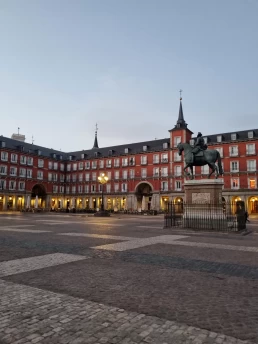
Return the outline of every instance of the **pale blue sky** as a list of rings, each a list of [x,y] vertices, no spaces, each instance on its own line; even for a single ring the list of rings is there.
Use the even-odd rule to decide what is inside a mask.
[[[191,130],[195,132],[201,130],[204,135],[258,127],[258,0],[20,0],[0,0],[0,112],[1,124],[0,135],[9,136],[20,127],[30,143],[32,134],[35,139],[35,144],[68,151],[92,148],[94,138],[95,122],[99,127],[99,146],[105,146],[168,137],[168,130],[173,127],[177,119],[179,103],[179,89],[183,88],[183,106],[185,118]]]

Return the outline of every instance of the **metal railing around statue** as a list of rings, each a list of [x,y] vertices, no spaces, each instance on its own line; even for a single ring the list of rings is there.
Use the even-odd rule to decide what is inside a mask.
[[[169,202],[164,217],[164,227],[167,228],[174,227],[197,230],[233,231],[246,230],[246,216],[245,205],[243,201],[239,201],[232,203],[225,203],[223,202],[218,204],[212,203],[179,203]]]

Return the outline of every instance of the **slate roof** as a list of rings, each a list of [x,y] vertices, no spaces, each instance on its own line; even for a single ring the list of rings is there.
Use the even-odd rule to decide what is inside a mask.
[[[226,142],[231,142],[244,141],[248,139],[250,140],[252,140],[248,138],[248,132],[253,132],[253,138],[256,139],[258,138],[258,129],[249,129],[251,130],[235,131],[210,135],[203,135],[203,137],[207,137],[208,140],[207,143],[214,144]],[[232,134],[236,134],[236,140],[232,140],[231,135]],[[220,136],[222,137],[222,141],[220,142],[217,141],[217,137]]]

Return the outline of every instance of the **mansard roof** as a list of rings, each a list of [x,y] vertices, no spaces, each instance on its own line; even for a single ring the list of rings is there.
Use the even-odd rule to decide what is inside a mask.
[[[209,135],[203,135],[203,137],[207,137],[208,141],[208,143],[213,144],[218,143],[229,142],[246,141],[247,139],[251,140],[252,139],[248,137],[248,133],[251,132],[253,132],[253,139],[258,139],[258,129],[249,129],[251,130],[235,131],[224,133],[215,134]],[[234,140],[232,140],[231,136],[232,134],[236,134],[236,139]],[[221,142],[218,142],[218,136],[221,136]]]

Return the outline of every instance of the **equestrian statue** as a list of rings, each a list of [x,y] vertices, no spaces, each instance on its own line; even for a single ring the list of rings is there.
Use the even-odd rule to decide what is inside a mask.
[[[179,151],[179,155],[181,156],[184,150],[184,157],[186,166],[184,168],[184,173],[192,179],[194,178],[193,173],[193,166],[203,166],[208,164],[211,170],[212,170],[208,176],[208,179],[215,171],[215,176],[217,180],[219,175],[223,175],[223,171],[222,167],[220,154],[217,150],[211,149],[206,149],[208,148],[204,141],[201,133],[199,132],[194,146],[192,146],[188,143],[179,143],[177,147]],[[191,173],[186,173],[186,170],[189,166]],[[218,166],[216,165],[216,161],[218,161]]]

